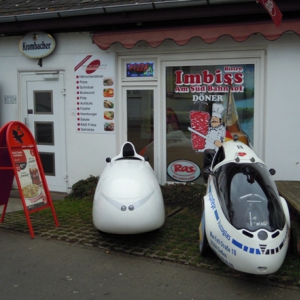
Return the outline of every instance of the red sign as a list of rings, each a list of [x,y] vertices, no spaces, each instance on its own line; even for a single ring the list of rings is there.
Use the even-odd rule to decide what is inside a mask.
[[[168,166],[167,171],[168,175],[172,178],[177,181],[184,182],[188,182],[195,181],[200,175],[201,171],[199,167],[193,162],[188,160],[178,160],[173,162]]]
[[[56,227],[58,223],[51,198],[36,144],[33,136],[28,128],[23,123],[15,121],[5,124],[0,130],[0,181],[6,183],[0,186],[1,204],[4,204],[4,209],[2,215],[1,222],[3,222],[14,177],[15,177],[19,190],[31,236],[34,237],[34,235],[29,216],[32,213],[45,208],[51,208]]]
[[[258,0],[265,8],[273,20],[276,26],[279,27],[280,24],[282,19],[282,14],[281,12],[273,0]]]
[[[100,60],[95,60],[90,63],[89,64],[86,69],[86,73],[89,74],[91,74],[95,72],[100,66]]]

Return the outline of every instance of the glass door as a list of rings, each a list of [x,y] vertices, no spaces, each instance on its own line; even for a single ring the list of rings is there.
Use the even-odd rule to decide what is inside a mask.
[[[155,171],[157,160],[155,157],[156,150],[155,141],[158,136],[156,126],[158,118],[158,112],[154,111],[156,110],[154,101],[156,92],[155,88],[127,87],[129,88],[124,88],[123,93],[126,99],[126,105],[123,109],[126,113],[124,128],[126,128],[126,132],[123,133],[123,142],[126,140],[132,142],[135,147],[137,153],[145,157],[149,158],[149,163]]]

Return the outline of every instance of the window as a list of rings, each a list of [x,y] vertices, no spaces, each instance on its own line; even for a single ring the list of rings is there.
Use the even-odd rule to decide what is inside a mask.
[[[201,169],[203,169],[203,154],[206,149],[211,149],[218,150],[219,145],[229,139],[232,139],[235,134],[239,135],[239,140],[247,144],[251,144],[253,140],[254,104],[254,64],[226,64],[220,65],[166,66],[166,143],[167,169],[174,161],[181,160],[185,160],[195,164]],[[167,181],[177,181],[177,180],[169,176]],[[195,179],[191,176],[187,176],[187,178]]]
[[[37,114],[53,114],[53,100],[52,91],[34,91],[34,113]]]
[[[278,229],[282,230],[285,224],[285,217],[279,196],[274,182],[270,180],[270,176],[266,166],[260,163],[245,164],[241,163],[229,163],[218,167],[213,178],[217,191],[219,200],[224,214],[228,221],[237,229],[246,229],[250,231],[255,231],[260,228],[273,232]]]

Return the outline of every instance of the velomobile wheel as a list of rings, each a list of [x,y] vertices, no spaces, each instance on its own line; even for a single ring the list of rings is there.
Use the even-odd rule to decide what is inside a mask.
[[[199,246],[200,254],[204,257],[207,252],[209,247],[205,230],[205,211],[203,210],[201,221],[199,227]]]

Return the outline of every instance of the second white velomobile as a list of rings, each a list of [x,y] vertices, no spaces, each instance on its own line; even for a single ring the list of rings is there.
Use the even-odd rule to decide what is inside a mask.
[[[199,228],[200,240],[200,253],[204,254],[208,245],[215,252],[222,261],[232,268],[242,272],[259,275],[274,273],[280,268],[285,258],[289,244],[290,228],[290,216],[286,200],[280,196],[274,181],[270,176],[276,172],[272,169],[268,171],[264,163],[251,148],[239,141],[234,136],[234,141],[225,142],[215,154],[209,172],[207,193],[204,197],[204,205],[202,217]]]
[[[108,163],[101,175],[95,192],[92,213],[94,226],[100,231],[108,233],[119,234],[137,234],[152,231],[158,229],[164,224],[165,218],[165,214],[164,203],[162,193],[152,168],[143,156],[137,154],[132,143],[128,142],[123,144],[120,154],[111,159],[107,159]]]

